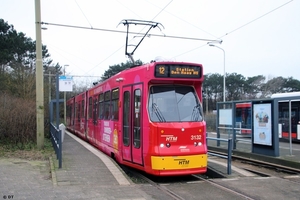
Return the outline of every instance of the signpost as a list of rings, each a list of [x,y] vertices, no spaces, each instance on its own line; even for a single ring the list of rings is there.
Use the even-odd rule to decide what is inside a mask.
[[[72,91],[73,85],[73,77],[71,76],[59,76],[59,91],[69,92]]]
[[[72,91],[73,87],[73,77],[71,76],[67,76],[63,75],[65,76],[60,76],[59,79],[59,91],[63,91],[64,93],[64,123],[66,126],[66,92],[71,91]]]

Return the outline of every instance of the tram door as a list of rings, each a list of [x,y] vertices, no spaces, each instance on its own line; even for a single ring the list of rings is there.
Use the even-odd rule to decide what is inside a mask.
[[[92,138],[94,130],[93,112],[93,98],[91,95],[88,99],[88,126],[86,133],[86,138],[90,139],[88,140],[91,141],[92,141]]]
[[[97,116],[98,104],[98,100],[96,96],[93,99],[93,104],[92,108],[93,106],[92,121],[93,125],[92,128],[93,128],[91,136],[92,137],[91,139],[92,143],[96,144],[96,133],[99,133],[99,127],[97,126],[98,122]]]
[[[143,165],[142,150],[142,131],[141,127],[142,101],[142,84],[137,85],[127,86],[123,88],[123,109],[122,134],[123,132],[122,139],[122,152],[123,159],[131,162]]]

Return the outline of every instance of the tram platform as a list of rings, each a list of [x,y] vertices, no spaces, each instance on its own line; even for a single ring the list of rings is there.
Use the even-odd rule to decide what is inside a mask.
[[[55,156],[49,161],[32,161],[21,159],[16,159],[0,158],[0,194],[3,199],[36,199],[51,200],[55,199],[66,200],[77,200],[81,199],[102,200],[147,200],[160,199],[146,192],[138,185],[133,183],[111,159],[87,143],[79,139],[66,131],[63,144],[62,153],[62,168],[58,168],[58,161]],[[152,188],[152,194],[160,193]],[[49,168],[51,172],[49,176]]]
[[[63,144],[63,154],[62,169],[58,169],[58,162],[54,162],[54,170],[52,170],[53,177],[52,180],[54,185],[60,188],[67,188],[71,189],[74,199],[81,199],[77,197],[82,197],[82,199],[100,199],[139,200],[154,199],[137,185],[133,184],[130,180],[113,160],[89,144],[70,133],[66,132]]]
[[[134,184],[111,159],[87,143],[79,139],[75,136],[66,132],[63,144],[63,155],[62,168],[58,169],[58,163],[54,156],[47,164],[50,165],[51,177],[49,177],[48,167],[46,162],[32,162],[21,160],[10,160],[0,159],[0,193],[4,199],[75,199],[132,200],[140,200],[171,199],[164,192],[150,185],[146,185]],[[261,199],[271,199],[275,195],[280,195],[277,184],[283,184],[280,180],[268,179],[248,179],[252,175],[233,166],[232,173],[229,177],[226,171],[226,166],[221,162],[209,157],[209,169],[217,170],[223,174],[225,178],[215,179],[214,181],[237,188],[242,185],[247,185],[245,193],[253,194],[259,194]],[[294,193],[283,193],[287,199],[296,199]],[[260,195],[259,190],[256,186],[259,183],[265,185]],[[292,185],[290,190],[299,191],[298,185]],[[185,186],[181,185],[180,188],[184,192],[191,184]],[[223,192],[223,199],[231,199],[230,195],[226,196]],[[300,156],[294,156],[295,162],[300,160]],[[288,159],[283,156],[282,158],[273,158],[276,159]],[[212,192],[206,195],[214,195]],[[238,177],[246,177],[247,179],[240,178]]]
[[[291,144],[287,141],[280,142],[279,145],[279,155],[278,157],[265,155],[254,153],[251,152],[251,138],[248,138],[248,142],[246,139],[241,139],[237,142],[236,149],[233,149],[232,152],[233,155],[238,157],[247,158],[264,162],[269,163],[280,165],[287,167],[287,168],[300,169],[300,145],[299,143],[295,143]],[[227,143],[223,143],[221,142],[218,146],[216,141],[210,141],[212,140],[208,141],[208,150],[220,152],[227,153],[228,149]]]

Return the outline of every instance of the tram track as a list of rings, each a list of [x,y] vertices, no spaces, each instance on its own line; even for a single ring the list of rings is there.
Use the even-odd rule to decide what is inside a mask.
[[[245,170],[260,177],[276,177],[284,180],[287,181],[298,184],[300,183],[300,169],[295,168],[283,165],[276,164],[260,160],[252,159],[246,158],[248,157],[244,157],[233,155],[232,156],[232,165],[237,166],[241,169]],[[216,151],[212,152],[224,155],[226,155],[220,152]]]
[[[243,169],[255,174],[256,174],[261,177],[275,177],[280,178],[286,181],[292,182],[298,184],[300,183],[300,174],[298,175],[299,174],[294,174],[288,175],[286,174],[282,176],[279,175],[275,176],[273,174],[264,172],[259,172],[249,168],[243,167]]]
[[[253,198],[235,190],[231,188],[227,187],[224,186],[209,179],[208,180],[206,175],[201,175],[193,174],[195,175],[190,175],[191,178],[187,181],[181,181],[180,177],[178,180],[173,183],[168,183],[165,185],[156,182],[147,177],[147,175],[143,175],[143,174],[134,170],[132,170],[126,167],[127,174],[128,173],[129,173],[137,179],[140,179],[144,180],[140,182],[149,184],[153,186],[167,195],[171,198],[175,200],[186,200],[190,199],[189,197],[185,197],[181,195],[177,192],[168,188],[168,186],[170,186],[176,184],[183,184],[187,185],[203,183],[210,186],[205,186],[211,188],[211,186],[218,189],[224,191],[242,199],[254,200]],[[190,190],[186,192],[190,194]],[[209,189],[212,190],[216,190],[214,189]]]
[[[207,174],[198,174],[182,177],[161,177],[149,176],[145,173],[128,168],[129,173],[132,175],[133,179],[144,180],[136,182],[141,188],[155,199],[194,200],[199,199],[199,197],[203,197],[203,199],[211,199],[215,198],[230,199],[249,199],[249,200],[261,198],[263,196],[274,197],[278,195],[282,197],[289,197],[293,199],[293,192],[300,190],[297,188],[300,183],[300,170],[285,166],[264,161],[252,159],[234,155],[232,158],[232,165],[237,168],[254,175],[246,176],[242,173],[241,174],[237,171],[233,176],[225,176],[221,177]],[[225,159],[214,156],[212,157],[218,161],[226,163]],[[221,154],[221,152],[213,151],[216,153]],[[259,188],[257,185],[262,185]],[[291,192],[286,192],[286,189]],[[261,187],[267,187],[264,189]],[[282,192],[284,187],[284,192]],[[250,191],[255,191],[254,193]]]
[[[184,200],[186,199],[182,197],[174,192],[170,190],[166,187],[157,183],[154,181],[153,181],[149,178],[138,172],[131,170],[129,168],[125,169],[130,173],[136,177],[140,178],[141,179],[155,187],[169,196],[175,200]]]
[[[236,160],[249,164],[261,167],[263,167],[279,171],[291,174],[300,174],[300,169],[295,168],[287,166],[274,163],[269,162],[256,159],[249,158],[236,155],[232,155],[232,159],[233,161]],[[221,151],[214,151],[210,150],[209,152],[216,154],[222,155],[223,156],[227,156],[227,154]]]
[[[248,196],[230,188],[224,186],[214,182],[208,179],[202,178],[201,176],[197,175],[191,175],[194,177],[198,178],[198,179],[214,186],[215,187],[217,187],[228,192],[233,193],[233,194],[249,200],[255,200],[249,196]]]

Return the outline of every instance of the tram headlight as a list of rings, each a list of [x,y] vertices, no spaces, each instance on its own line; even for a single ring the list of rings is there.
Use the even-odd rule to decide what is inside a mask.
[[[160,148],[164,148],[166,146],[168,148],[172,145],[170,143],[167,143],[166,145],[162,143],[160,144]]]
[[[201,146],[203,144],[200,142],[194,142],[194,146]]]

